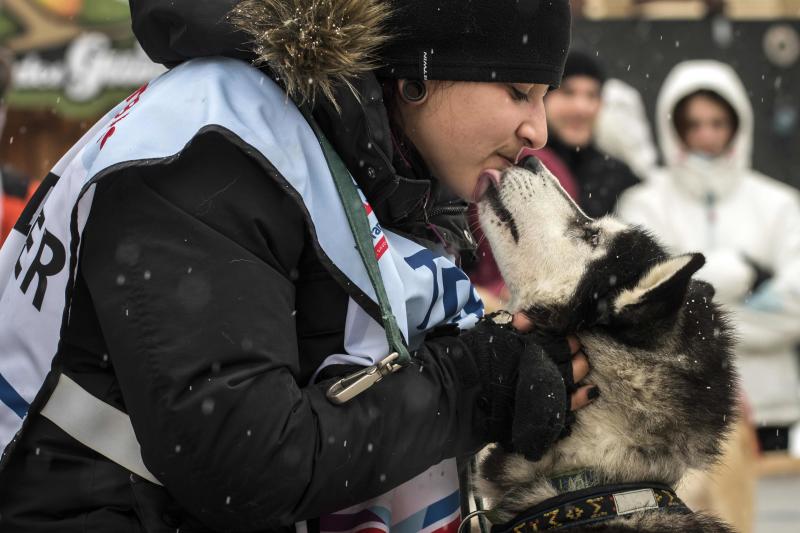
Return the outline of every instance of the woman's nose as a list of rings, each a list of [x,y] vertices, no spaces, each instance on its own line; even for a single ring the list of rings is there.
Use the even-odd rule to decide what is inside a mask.
[[[539,106],[530,112],[520,124],[517,131],[517,136],[522,140],[524,144],[534,149],[540,149],[546,144],[548,136],[546,119],[543,106]]]

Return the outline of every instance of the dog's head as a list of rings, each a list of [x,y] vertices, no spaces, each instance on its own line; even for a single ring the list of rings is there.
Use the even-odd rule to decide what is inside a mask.
[[[602,393],[596,402],[577,412],[571,435],[555,444],[540,462],[530,464],[520,456],[506,455],[497,448],[483,468],[483,492],[494,497],[538,477],[589,466],[599,466],[615,482],[655,479],[674,484],[688,467],[701,467],[717,456],[720,440],[732,416],[736,378],[730,362],[732,335],[722,312],[713,304],[713,287],[690,277],[705,263],[702,254],[689,254],[671,257],[643,228],[626,225],[609,217],[594,220],[586,216],[563,190],[557,180],[538,160],[529,157],[496,177],[495,184],[478,203],[479,218],[512,296],[511,311],[525,311],[533,320],[536,328],[560,335],[577,332],[590,360],[591,370],[585,382],[598,385]]]
[[[524,311],[533,318],[538,327],[564,333],[597,324],[611,326],[656,321],[676,314],[684,300],[692,275],[705,263],[702,254],[691,254],[670,258],[661,246],[643,229],[626,225],[610,217],[592,219],[585,215],[563,189],[556,178],[534,157],[529,156],[518,166],[506,169],[478,204],[479,218],[512,296],[511,308],[515,311]]]

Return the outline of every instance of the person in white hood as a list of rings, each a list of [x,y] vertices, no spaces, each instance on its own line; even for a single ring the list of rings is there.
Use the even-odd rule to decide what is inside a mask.
[[[800,339],[800,197],[796,190],[751,169],[753,110],[742,82],[730,66],[711,60],[680,62],[667,77],[657,99],[657,130],[665,167],[656,171],[648,182],[628,190],[618,203],[618,214],[627,221],[648,227],[675,253],[699,251],[706,255],[707,263],[696,275],[714,285],[718,299],[728,306],[739,335],[737,358],[745,394],[751,403],[762,449],[786,449],[791,428],[800,421],[800,371],[796,349]],[[800,433],[791,429],[793,442]],[[791,445],[796,451],[800,441]]]

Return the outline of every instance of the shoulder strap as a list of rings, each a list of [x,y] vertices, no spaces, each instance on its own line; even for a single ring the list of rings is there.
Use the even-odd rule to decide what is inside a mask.
[[[319,141],[342,204],[360,256],[367,271],[378,300],[382,321],[389,347],[393,352],[387,359],[387,364],[382,367],[380,363],[345,378],[336,383],[329,391],[328,397],[335,403],[343,403],[377,382],[385,375],[395,371],[410,362],[410,356],[392,310],[381,276],[373,245],[367,215],[353,179],[342,160],[308,111],[304,110],[304,115]],[[366,384],[362,379],[365,375],[371,377]]]

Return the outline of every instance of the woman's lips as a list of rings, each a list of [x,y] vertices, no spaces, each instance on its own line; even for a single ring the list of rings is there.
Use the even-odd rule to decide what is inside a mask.
[[[484,169],[481,173],[475,186],[473,193],[473,202],[476,203],[481,200],[492,184],[499,186],[501,179],[501,172],[496,169]]]

